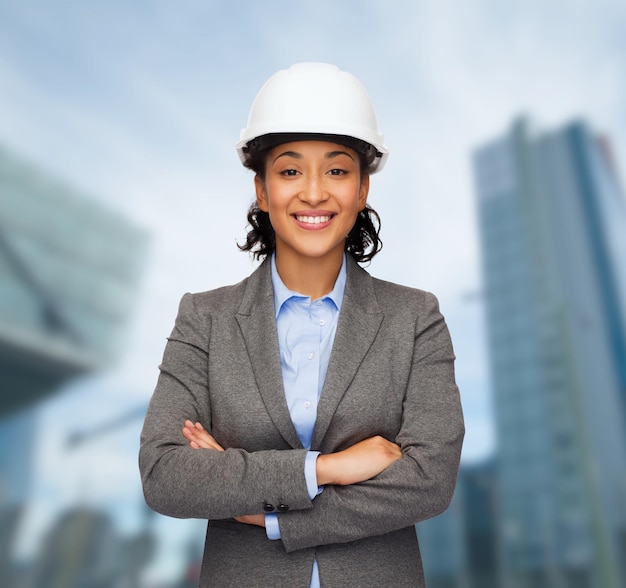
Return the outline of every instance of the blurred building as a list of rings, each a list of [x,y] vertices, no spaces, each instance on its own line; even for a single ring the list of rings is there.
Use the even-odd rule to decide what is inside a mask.
[[[30,460],[35,444],[36,434],[25,435],[24,431],[30,431],[33,426],[33,416],[29,410],[23,410],[15,414],[7,415],[0,419],[0,515],[5,506],[12,510],[14,506],[19,505],[25,500],[26,489],[31,488],[33,481],[33,473]],[[7,394],[9,390],[2,389],[1,395]],[[2,531],[5,527],[0,525],[0,542]]]
[[[0,146],[0,544],[12,546],[23,504],[28,500],[32,481],[32,455],[36,434],[33,411],[36,405],[56,392],[71,379],[110,364],[121,351],[124,328],[135,308],[139,283],[147,254],[147,234],[123,217]],[[2,562],[2,586],[9,571],[5,561],[12,555],[6,550]]]
[[[155,538],[152,530],[148,528],[136,535],[128,537],[120,536],[109,516],[97,511],[80,507],[76,507],[65,512],[50,530],[45,539],[41,555],[36,562],[30,578],[23,584],[33,588],[136,588],[141,585],[141,573],[152,556],[154,548]]]
[[[117,536],[114,526],[108,516],[91,510],[76,508],[65,513],[51,529],[44,541],[41,557],[37,561],[32,586],[38,588],[114,588],[118,585],[124,553],[120,549],[122,545]]]
[[[466,551],[461,491],[458,485],[450,505],[444,513],[436,517],[420,522],[416,526],[426,581],[429,588],[472,588],[467,582],[467,555]]]
[[[623,588],[626,584],[626,263],[626,206],[607,142],[596,137],[582,121],[551,132],[539,133],[521,119],[502,137],[477,150],[474,159],[482,249],[486,309],[498,444],[498,556],[502,588]]]
[[[482,463],[462,466],[456,491],[460,493],[461,509],[463,520],[463,538],[465,566],[464,581],[459,588],[500,588],[497,554],[496,522],[497,512],[496,485],[497,475],[493,459]]]
[[[110,362],[120,348],[122,329],[135,305],[136,292],[146,255],[147,236],[129,221],[4,149],[0,149],[0,333],[0,417],[43,399],[60,385],[76,375],[83,374]]]
[[[496,526],[496,473],[494,460],[490,460],[480,463],[461,466],[454,496],[450,506],[443,514],[416,525],[428,588],[500,588],[497,559]]]

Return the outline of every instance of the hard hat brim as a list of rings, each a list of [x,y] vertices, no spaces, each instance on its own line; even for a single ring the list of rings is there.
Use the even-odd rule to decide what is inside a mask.
[[[349,147],[366,158],[368,174],[382,170],[389,151],[380,152],[375,146],[368,142],[351,136],[328,133],[291,133],[270,133],[262,135],[244,143],[240,141],[236,146],[241,161],[245,164],[252,153],[261,153],[269,150],[281,144],[297,141],[306,141],[310,140],[325,141],[342,145]]]

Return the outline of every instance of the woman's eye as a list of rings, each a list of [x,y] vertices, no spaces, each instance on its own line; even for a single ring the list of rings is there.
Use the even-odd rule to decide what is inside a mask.
[[[329,171],[329,174],[337,176],[342,175],[346,173],[346,171],[342,169],[337,169],[337,168]]]
[[[294,176],[298,174],[297,170],[293,169],[288,169],[281,171],[281,175],[288,176]]]

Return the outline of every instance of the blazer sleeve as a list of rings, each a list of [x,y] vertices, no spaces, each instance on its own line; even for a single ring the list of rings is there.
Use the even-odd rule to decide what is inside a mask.
[[[303,449],[248,451],[231,447],[223,452],[190,448],[181,431],[186,419],[210,424],[211,416],[208,383],[208,344],[211,327],[210,317],[199,313],[194,305],[194,295],[186,294],[181,301],[175,325],[166,345],[157,385],[149,405],[141,435],[139,465],[146,504],[159,513],[178,518],[224,519],[242,515],[262,513],[285,504],[291,509],[308,509],[312,507],[304,475],[304,464],[307,451]]]
[[[318,545],[348,542],[397,530],[442,513],[449,505],[455,487],[464,433],[464,425],[459,395],[454,376],[454,354],[448,330],[443,317],[439,312],[436,298],[431,294],[427,294],[426,312],[420,313],[415,328],[415,340],[411,369],[404,398],[401,428],[395,440],[401,447],[403,456],[375,478],[359,484],[344,486],[326,486],[324,490],[314,501],[312,509],[278,514],[282,541],[287,552]]]

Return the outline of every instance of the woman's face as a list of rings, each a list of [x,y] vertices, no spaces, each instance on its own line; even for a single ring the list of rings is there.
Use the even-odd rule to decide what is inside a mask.
[[[365,207],[369,188],[369,176],[361,173],[359,157],[353,149],[339,144],[314,140],[285,143],[272,149],[268,154],[265,164],[265,178],[255,177],[255,184],[257,200],[260,209],[268,213],[276,236],[276,250],[277,258],[303,261],[307,258],[341,258],[344,250],[345,238],[354,225],[359,211]]]

